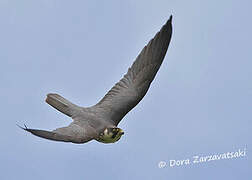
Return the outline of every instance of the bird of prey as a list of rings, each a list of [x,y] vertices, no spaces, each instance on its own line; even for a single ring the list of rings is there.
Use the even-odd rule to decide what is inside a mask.
[[[140,102],[147,92],[154,78],[162,63],[168,48],[172,34],[172,15],[170,18],[157,34],[149,42],[142,50],[132,65],[122,79],[111,88],[108,92],[96,105],[89,107],[81,107],[72,103],[58,94],[48,94],[45,101],[50,105],[66,115],[72,118],[73,122],[69,126],[55,129],[57,130],[49,131],[27,128],[26,126],[21,128],[37,136],[51,140],[76,143],[85,143],[91,140],[96,140],[103,143],[113,143],[119,140],[124,133],[123,130],[117,127],[119,123],[126,114]]]

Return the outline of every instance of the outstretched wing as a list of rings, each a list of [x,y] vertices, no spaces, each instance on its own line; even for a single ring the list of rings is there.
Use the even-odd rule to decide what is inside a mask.
[[[133,108],[137,105],[146,94],[149,87],[162,63],[169,45],[172,33],[172,15],[167,22],[155,36],[143,49],[136,59],[132,66],[128,70],[127,74],[117,83],[115,85],[103,98],[100,102],[93,107],[97,108],[103,111],[104,114],[117,125],[124,116]]]
[[[21,128],[31,133],[36,136],[47,139],[57,141],[69,142],[76,143],[84,143],[89,141],[95,138],[94,135],[95,137],[94,133],[93,135],[89,133],[89,134],[86,133],[90,131],[87,131],[83,128],[73,122],[69,126],[56,129],[57,130],[50,131],[35,129],[30,129],[25,126],[25,128],[18,126]]]

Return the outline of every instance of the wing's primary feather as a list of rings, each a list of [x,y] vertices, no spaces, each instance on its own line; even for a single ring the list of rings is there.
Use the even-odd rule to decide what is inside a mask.
[[[30,129],[25,126],[25,128],[18,126],[21,128],[31,133],[36,136],[47,139],[57,141],[69,142],[78,143],[84,143],[94,139],[94,137],[86,134],[85,129],[82,128],[73,122],[69,126],[56,129],[57,130],[50,131],[35,129]]]
[[[145,46],[132,65],[128,70],[127,74],[125,74],[123,78],[103,97],[101,101],[97,103],[94,107],[102,109],[104,114],[117,125],[124,116],[133,108],[138,104],[145,95],[149,87],[162,63],[169,45],[172,33],[172,15],[167,22],[149,43]]]

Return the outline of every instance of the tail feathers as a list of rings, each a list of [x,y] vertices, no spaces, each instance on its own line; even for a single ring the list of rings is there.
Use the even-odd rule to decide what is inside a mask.
[[[61,112],[71,117],[72,117],[75,112],[79,109],[79,106],[76,105],[67,100],[61,96],[57,94],[48,94],[46,100],[45,100],[47,103]]]

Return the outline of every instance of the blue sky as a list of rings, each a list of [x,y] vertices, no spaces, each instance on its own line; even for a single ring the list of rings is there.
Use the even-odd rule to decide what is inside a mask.
[[[46,0],[36,1],[0,0],[0,83],[1,114],[0,149],[0,176],[0,180],[33,179],[110,179],[142,179],[149,180],[158,179],[162,180],[171,179],[181,180],[188,179],[200,180],[225,179],[234,180],[251,178],[251,139],[252,75],[251,48],[252,36],[251,9],[252,3],[247,0],[202,1],[198,0],[185,1],[165,0],[148,1],[138,0],[118,1],[114,0],[103,2],[97,0],[87,1]],[[139,105],[129,113],[119,125],[126,133],[117,144],[102,144],[95,141],[80,145],[50,141],[38,138],[19,129],[15,125],[26,123],[28,127],[52,130],[69,124],[71,120],[43,102],[47,93],[58,93],[75,103],[84,106],[94,105],[123,75],[141,50],[168,19],[173,14],[173,37],[164,61],[148,93]],[[169,167],[169,160],[180,160],[190,158],[195,155],[203,156],[234,151],[246,148],[246,157],[173,167]],[[165,168],[157,167],[160,161],[168,162]]]

